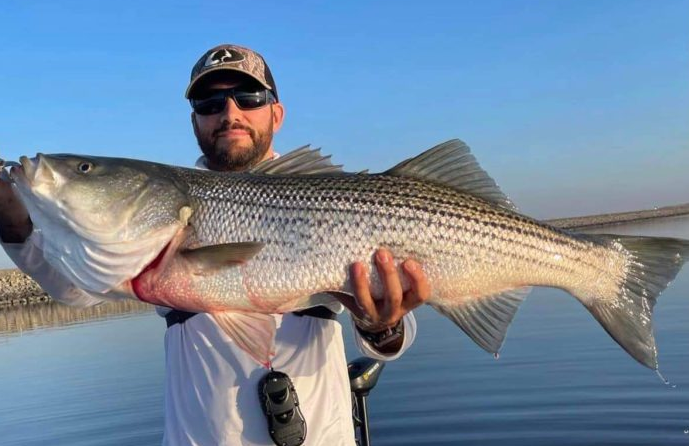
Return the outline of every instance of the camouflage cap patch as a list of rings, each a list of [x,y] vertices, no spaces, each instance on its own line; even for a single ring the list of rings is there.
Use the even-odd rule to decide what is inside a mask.
[[[219,64],[234,63],[235,64],[244,60],[244,56],[235,49],[233,48],[221,48],[221,49],[211,52],[206,58],[203,64],[202,68],[206,68],[214,66]]]
[[[200,79],[209,73],[224,70],[229,70],[243,73],[255,79],[264,86],[272,91],[277,99],[277,90],[271,73],[265,61],[261,55],[250,49],[235,45],[224,44],[213,48],[207,51],[197,62],[192,69],[191,73],[190,82],[186,90],[185,97],[188,99],[193,88],[197,84]]]

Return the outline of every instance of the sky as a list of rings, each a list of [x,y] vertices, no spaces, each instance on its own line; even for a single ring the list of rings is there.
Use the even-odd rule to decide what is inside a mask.
[[[283,153],[308,143],[320,148],[348,170],[381,171],[450,138],[460,138],[469,145],[480,163],[525,214],[545,218],[630,210],[689,202],[689,0],[504,1],[260,1],[63,1],[3,0],[0,9],[0,158],[16,160],[20,155],[63,152],[135,158],[191,167],[199,153],[190,123],[190,107],[183,97],[191,67],[206,50],[220,43],[238,43],[261,52],[271,67],[287,117],[276,138],[276,149]]]

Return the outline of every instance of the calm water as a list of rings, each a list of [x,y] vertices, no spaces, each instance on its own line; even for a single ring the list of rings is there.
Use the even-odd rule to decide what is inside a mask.
[[[653,372],[639,365],[620,349],[576,300],[561,291],[537,289],[526,301],[513,324],[499,360],[480,350],[455,325],[426,308],[416,312],[420,329],[416,343],[402,359],[388,365],[370,400],[373,445],[431,445],[689,445],[689,344],[689,268],[685,268],[656,305],[655,324],[662,373],[677,387],[665,386]],[[62,327],[30,329],[44,324],[45,310],[30,310],[5,326],[15,326],[14,333],[0,335],[0,445],[159,445],[162,431],[164,321],[152,313],[134,313],[73,325],[82,318],[72,318]],[[683,225],[672,222],[641,229],[657,235],[688,236]],[[349,339],[347,347],[350,358],[358,357]]]

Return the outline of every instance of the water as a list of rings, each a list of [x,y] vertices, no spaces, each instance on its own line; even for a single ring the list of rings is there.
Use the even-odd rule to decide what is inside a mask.
[[[419,333],[415,345],[399,360],[387,366],[369,401],[373,445],[602,445],[689,445],[689,268],[685,268],[659,301],[654,315],[661,371],[675,387],[664,385],[654,372],[641,366],[620,349],[576,300],[561,291],[540,289],[529,296],[517,315],[498,360],[478,348],[453,324],[429,309],[417,310]],[[102,318],[83,323],[85,317],[59,316],[59,327],[49,327],[51,310],[35,307],[20,315],[0,317],[0,328],[12,331],[0,336],[0,445],[159,445],[163,421],[163,349],[164,321],[154,314],[134,307],[92,316]],[[689,237],[675,221],[618,232],[648,231],[654,234]],[[358,356],[349,338],[346,345],[350,359]]]

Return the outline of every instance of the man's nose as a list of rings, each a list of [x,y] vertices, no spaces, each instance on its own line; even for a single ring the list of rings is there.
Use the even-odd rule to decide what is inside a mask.
[[[226,100],[225,107],[221,113],[225,119],[232,121],[233,120],[238,120],[242,112],[240,108],[237,105],[235,101],[232,97],[227,97]]]

